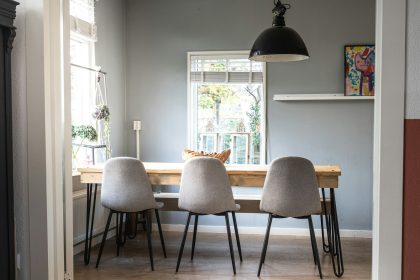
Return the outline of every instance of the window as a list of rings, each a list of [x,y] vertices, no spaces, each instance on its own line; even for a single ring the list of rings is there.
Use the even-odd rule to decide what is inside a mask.
[[[92,72],[80,67],[74,66],[76,65],[91,68],[95,67],[95,53],[96,27],[94,21],[94,0],[70,0],[70,19],[71,27],[70,50],[70,61],[73,66],[71,69],[71,98],[72,102],[71,106],[72,120],[72,125],[92,125],[93,121],[90,115],[94,107],[95,89],[95,83],[96,73]]]
[[[72,120],[72,125],[92,125],[93,121],[90,115],[94,107],[95,89],[95,73],[79,67],[73,66],[76,65],[91,68],[95,67],[95,53],[96,27],[94,17],[94,0],[70,0],[70,22],[71,26],[70,51],[70,61],[73,65],[71,69],[71,96],[72,102],[71,106]]]
[[[88,71],[82,68],[76,67],[71,67],[71,101],[72,125],[91,125],[93,122],[91,115],[92,108],[94,108],[95,88],[95,83],[96,73]],[[94,43],[75,36],[72,36],[70,42],[70,48],[71,64],[89,67],[93,66],[94,54]]]
[[[95,127],[95,121],[92,117],[93,110],[95,107],[95,99],[96,73],[88,70],[82,67],[95,68],[95,54],[96,26],[94,22],[94,0],[70,0],[70,49],[71,75],[71,112],[72,124],[74,127],[87,126]],[[74,167],[79,164],[91,164],[93,159],[92,154],[88,149],[81,148],[81,144],[88,144],[82,139],[77,139],[73,145],[73,161]]]
[[[261,62],[253,62],[248,59],[248,52],[193,52],[188,54],[189,74],[188,78],[189,96],[189,146],[193,149],[208,152],[217,152],[227,149],[231,149],[231,155],[227,163],[236,164],[265,164],[265,64]]]

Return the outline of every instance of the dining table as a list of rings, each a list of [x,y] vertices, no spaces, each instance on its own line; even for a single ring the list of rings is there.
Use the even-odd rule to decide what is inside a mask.
[[[341,242],[335,193],[335,190],[339,188],[339,178],[341,175],[341,169],[339,165],[316,165],[314,166],[319,189],[320,189],[320,199],[324,210],[320,214],[322,242],[323,251],[331,256],[331,260],[334,272],[337,277],[341,277],[344,273],[344,265]],[[81,183],[86,187],[87,194],[86,207],[86,232],[84,258],[85,264],[89,264],[92,240],[93,236],[93,226],[98,188],[102,182],[103,164],[83,167],[78,168]],[[247,188],[251,187],[262,188],[270,165],[241,165],[226,164],[225,167],[232,187]],[[184,163],[150,162],[143,162],[147,174],[152,187],[169,185],[174,186],[179,186],[181,179],[183,167]],[[247,213],[253,212],[257,213],[261,213],[258,208],[258,204],[253,203],[254,207],[244,207],[243,211]],[[258,202],[260,198],[241,196],[239,199],[243,202]],[[156,196],[157,200],[169,197],[176,202],[176,195],[168,196],[157,192]],[[174,207],[165,207],[160,210],[167,211],[178,211],[176,203],[172,203]]]

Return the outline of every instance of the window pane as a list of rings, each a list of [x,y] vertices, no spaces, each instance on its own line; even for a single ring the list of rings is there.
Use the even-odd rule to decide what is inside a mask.
[[[193,71],[202,72],[202,71],[215,72],[226,72],[227,68],[227,63],[226,59],[204,59],[206,60],[200,59],[198,59],[194,61],[193,68],[192,66]]]
[[[86,66],[90,64],[90,47],[89,43],[85,40],[80,40],[72,38],[70,41],[70,55],[71,63],[77,64],[80,65],[84,65]]]
[[[264,95],[264,74],[265,68],[263,63],[250,61],[246,54],[233,53],[210,55],[197,53],[197,55],[192,54],[190,58],[190,78],[191,108],[192,116],[190,128],[192,148],[208,152],[219,152],[226,149],[231,149],[231,155],[227,163],[240,164],[260,164],[263,158],[262,143],[261,135],[265,135],[261,130],[264,126],[260,124],[263,120],[262,112],[265,104]]]
[[[231,72],[250,72],[251,66],[251,61],[248,60],[250,59],[233,59],[229,61],[228,70]]]
[[[70,15],[90,23],[94,23],[94,0],[71,0],[70,3]]]
[[[95,84],[94,82],[96,77],[95,73],[76,67],[71,67],[71,101],[72,125],[91,125],[95,123],[91,115],[94,107],[95,88]],[[78,65],[89,66],[92,59],[91,54],[92,42],[85,40],[72,38],[70,41],[70,52],[71,62]]]
[[[240,164],[251,163],[256,164],[260,163],[261,123],[261,112],[263,89],[261,84],[214,84],[194,83],[192,87],[192,93],[197,96],[197,102],[194,115],[197,123],[195,138],[197,142],[195,143],[196,149],[211,152],[219,152],[225,149],[231,148],[231,156],[228,163],[236,163]]]
[[[76,68],[73,67],[71,71],[71,102],[72,124],[75,125],[90,125],[94,124],[94,121],[91,115],[92,115],[94,106],[94,91],[93,87],[92,82],[95,78],[95,76],[85,70]]]

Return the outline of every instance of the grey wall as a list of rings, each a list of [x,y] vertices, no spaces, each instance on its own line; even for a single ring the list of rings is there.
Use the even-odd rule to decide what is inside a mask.
[[[96,3],[95,8],[95,18],[97,26],[98,41],[95,45],[96,64],[101,67],[107,74],[107,89],[108,102],[111,114],[111,132],[112,156],[120,156],[126,154],[126,136],[127,130],[125,126],[125,107],[126,63],[126,41],[125,26],[126,22],[125,18],[126,12],[126,8],[125,1],[119,0],[101,0]]]
[[[407,50],[406,70],[406,119],[419,119],[420,117],[420,51],[419,53],[420,45],[420,2],[416,0],[407,0]]]
[[[375,43],[375,1],[300,0],[291,2],[292,8],[287,14],[286,23],[298,31],[304,39],[312,57],[306,62],[267,64],[267,147],[268,161],[280,156],[295,155],[307,157],[317,164],[340,164],[343,170],[337,195],[339,216],[342,228],[370,230],[372,217],[372,157],[373,135],[373,101],[320,102],[283,102],[273,101],[273,95],[280,93],[316,93],[343,92],[343,48],[346,43]],[[187,144],[187,51],[225,50],[248,50],[260,32],[271,24],[272,0],[174,0],[127,0],[127,122],[136,119],[142,120],[142,159],[147,161],[181,162],[181,152]],[[242,226],[263,226],[267,221],[260,215],[240,215],[239,222]],[[181,213],[166,214],[166,222],[183,223],[185,218]],[[297,221],[287,220],[276,225],[287,227],[307,226]],[[128,154],[135,156],[134,137],[128,137]],[[217,219],[208,218],[204,223],[223,223]],[[246,190],[253,193],[257,190]]]

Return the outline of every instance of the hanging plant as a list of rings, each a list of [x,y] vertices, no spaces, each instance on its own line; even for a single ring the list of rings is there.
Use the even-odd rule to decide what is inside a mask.
[[[95,110],[92,114],[92,117],[97,120],[102,120],[109,121],[110,116],[110,112],[108,106],[106,105],[97,105]]]
[[[101,80],[100,73],[98,73],[96,87],[96,106],[94,111],[91,116],[96,120],[96,125],[99,132],[99,141],[106,145],[106,157],[109,158],[111,157],[110,128],[110,110],[107,104],[107,96],[106,75],[103,76],[103,84],[104,92],[102,92]],[[103,130],[101,129],[103,124]]]

